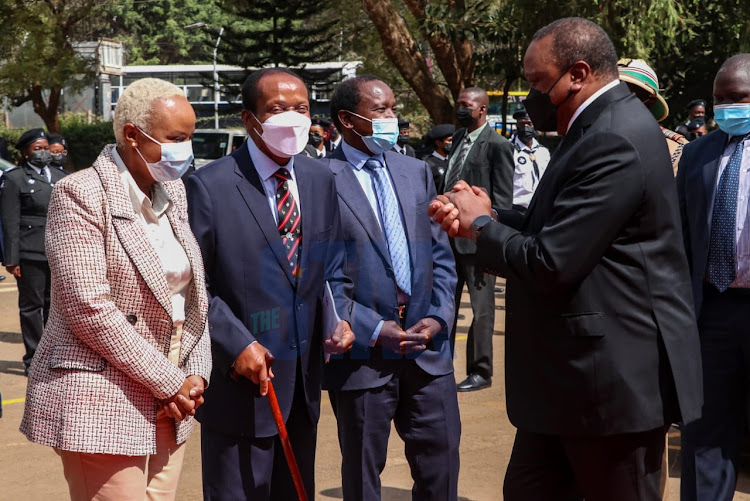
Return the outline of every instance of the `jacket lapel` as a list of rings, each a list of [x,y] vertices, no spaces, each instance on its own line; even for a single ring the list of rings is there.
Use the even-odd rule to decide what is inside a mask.
[[[171,318],[172,312],[171,295],[159,257],[147,236],[145,230],[137,218],[132,206],[132,202],[126,193],[109,147],[102,152],[92,167],[97,171],[104,188],[114,227],[121,245],[155,297]]]
[[[727,144],[729,139],[726,133],[720,130],[713,133],[714,145],[707,145],[704,151],[708,152],[706,155],[707,160],[702,169],[703,179],[703,187],[705,195],[706,207],[705,213],[707,216],[706,223],[708,231],[706,235],[710,235],[711,227],[711,223],[720,163],[723,151]],[[707,142],[710,137],[706,137]]]
[[[337,191],[340,198],[349,208],[365,230],[373,244],[382,257],[390,264],[390,257],[385,240],[384,234],[378,222],[375,214],[358,180],[340,148],[333,153],[332,160],[329,165],[336,178]]]
[[[239,178],[236,185],[249,210],[262,232],[271,250],[292,286],[296,286],[296,281],[291,272],[283,243],[273,216],[271,212],[262,182],[251,160],[246,143],[232,154],[236,162],[235,171]],[[304,238],[304,215],[302,215],[303,233]]]

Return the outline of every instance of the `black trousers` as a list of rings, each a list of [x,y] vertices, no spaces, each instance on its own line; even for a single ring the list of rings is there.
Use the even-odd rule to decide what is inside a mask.
[[[504,500],[509,501],[546,501],[550,500],[571,501],[575,500],[598,501],[660,501],[659,486],[662,458],[665,447],[665,435],[667,426],[644,432],[597,437],[568,437],[540,434],[518,430],[504,483]]]
[[[741,448],[748,421],[748,408],[750,404],[750,296],[747,290],[730,289],[720,294],[713,286],[707,284],[704,288],[704,300],[698,320],[702,357],[704,400],[701,418],[682,427],[682,445],[681,500],[686,501],[702,500],[729,501],[733,499],[739,473],[742,452]]]
[[[381,487],[380,476],[386,463],[391,422],[405,444],[405,453],[413,480],[412,499],[416,501],[456,501],[459,469],[459,446],[461,427],[454,374],[432,376],[423,371],[414,361],[404,361],[391,380],[382,387],[370,389],[345,391],[328,391],[337,422],[339,441],[342,454],[343,501],[381,500]]]
[[[454,251],[458,279],[455,294],[455,306],[456,318],[454,319],[453,332],[455,332],[457,321],[457,316],[460,306],[462,293],[465,283],[468,288],[473,316],[472,322],[468,334],[466,371],[467,375],[476,374],[486,378],[493,377],[493,351],[492,338],[494,330],[495,310],[495,297],[494,293],[496,276],[484,273],[476,267],[475,254],[460,254]]]
[[[290,501],[298,499],[279,436],[259,438],[230,436],[201,425],[201,448],[203,491],[204,501],[235,501],[239,500],[262,501]],[[311,422],[304,395],[298,364],[298,378],[291,410],[286,423],[287,430],[309,501],[315,499],[314,471],[317,433],[317,423]]]
[[[50,269],[47,261],[21,260],[20,265],[21,277],[17,278],[18,298],[21,332],[26,352],[23,358],[24,365],[28,369],[43,333],[44,327],[48,319],[50,304]]]

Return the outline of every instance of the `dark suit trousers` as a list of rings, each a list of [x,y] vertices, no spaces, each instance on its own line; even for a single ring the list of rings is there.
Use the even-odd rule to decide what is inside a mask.
[[[217,430],[201,426],[201,446],[203,493],[205,501],[233,501],[240,500],[263,501],[285,501],[296,500],[297,496],[281,443],[278,436],[262,438],[228,436]],[[289,436],[309,500],[315,499],[314,469],[317,431],[317,423],[310,422],[298,368],[298,381],[292,406],[286,425]]]
[[[50,270],[48,261],[21,260],[20,267],[22,276],[17,279],[18,297],[21,331],[26,352],[22,359],[27,369],[30,365],[48,318],[50,306]]]
[[[342,454],[343,501],[381,500],[380,475],[386,464],[388,440],[393,420],[397,432],[405,443],[405,451],[414,481],[412,500],[456,501],[459,466],[459,446],[461,427],[454,374],[436,377],[426,374],[414,361],[405,361],[386,385],[375,389],[328,392],[337,421],[340,447]]]
[[[454,320],[453,331],[455,332],[464,284],[467,284],[473,315],[472,322],[468,333],[466,374],[478,374],[487,379],[493,376],[493,351],[492,338],[494,330],[495,310],[495,297],[494,292],[496,279],[495,275],[485,274],[476,266],[474,254],[459,254],[454,250],[458,280],[455,294],[456,316]]]
[[[750,296],[731,290],[721,294],[713,286],[706,285],[704,289],[704,299],[698,322],[700,337],[703,369],[704,403],[701,419],[685,426],[682,432],[681,500],[732,500],[736,486],[741,444],[748,416],[747,409],[750,402]]]
[[[576,500],[597,501],[629,501],[660,500],[659,489],[660,472],[665,444],[666,427],[645,432],[597,437],[565,437],[539,434],[518,430],[507,471],[503,490],[505,501],[547,501],[551,500],[570,501]]]

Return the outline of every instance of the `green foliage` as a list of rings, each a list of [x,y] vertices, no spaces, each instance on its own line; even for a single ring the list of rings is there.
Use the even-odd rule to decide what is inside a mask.
[[[123,41],[126,49],[126,59],[128,64],[189,64],[210,63],[212,59],[212,50],[218,28],[229,21],[213,1],[187,0],[164,0],[156,2],[145,2],[141,0],[125,0],[113,3],[109,10],[110,25],[101,27],[100,34]],[[205,23],[203,29],[186,30],[185,26],[198,24]]]
[[[97,120],[91,123],[87,123],[87,115],[78,113],[74,114],[63,114],[60,118],[63,135],[68,142],[68,150],[69,156],[74,166],[74,170],[79,170],[91,166],[104,147],[115,142],[114,130],[111,122],[104,122]]]
[[[21,129],[7,128],[0,124],[0,136],[6,141],[11,158],[11,161],[17,165],[21,158],[21,152],[15,149],[15,145],[25,130]]]

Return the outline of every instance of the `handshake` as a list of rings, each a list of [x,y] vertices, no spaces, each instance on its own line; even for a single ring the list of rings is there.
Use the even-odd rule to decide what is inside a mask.
[[[177,394],[161,403],[167,413],[179,421],[183,420],[195,415],[195,411],[204,403],[203,395],[206,384],[201,376],[191,375],[186,378]]]

